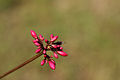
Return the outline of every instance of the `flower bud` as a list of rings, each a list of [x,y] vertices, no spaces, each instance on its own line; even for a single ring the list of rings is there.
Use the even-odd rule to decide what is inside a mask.
[[[50,36],[51,39],[54,37],[52,33]]]
[[[40,46],[40,44],[36,42],[37,43],[33,43],[37,46]]]
[[[38,53],[42,50],[40,48],[36,50],[35,53]]]
[[[43,50],[43,54],[46,54],[46,50]]]
[[[57,48],[57,46],[56,45],[52,45],[53,48]]]
[[[45,41],[47,44],[49,42],[46,38]]]
[[[48,63],[47,59],[46,61],[45,59],[46,65]]]
[[[37,37],[37,35],[32,29],[31,32],[32,37],[36,39]]]
[[[51,61],[55,64],[56,64],[54,60],[52,58]]]
[[[37,41],[35,40],[33,40],[33,43],[37,43]]]
[[[60,50],[64,49],[62,48],[64,47],[60,47]]]
[[[49,61],[49,65],[51,69],[55,70],[55,64],[51,61]]]
[[[37,43],[33,43],[37,46],[40,46],[40,44],[36,42]]]
[[[55,58],[58,58],[58,54],[57,56],[56,52],[53,53]]]
[[[55,42],[53,41],[57,40],[58,36],[56,36],[52,38],[51,41],[51,42]]]
[[[62,51],[58,51],[56,52],[62,56],[68,56],[67,53],[66,53]]]
[[[41,62],[41,66],[43,66],[45,64],[45,60],[43,59]]]
[[[44,38],[40,33],[39,37],[43,42]]]
[[[48,55],[44,55],[45,59],[47,56]]]

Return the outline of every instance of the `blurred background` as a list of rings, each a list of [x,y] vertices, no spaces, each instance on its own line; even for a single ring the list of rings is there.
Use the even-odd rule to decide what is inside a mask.
[[[59,35],[59,40],[64,41],[63,48],[64,46],[64,51],[68,53],[69,57],[63,57],[59,56],[59,59],[55,59],[56,63],[57,63],[55,71],[51,70],[47,64],[41,67],[40,63],[42,59],[39,58],[13,73],[9,75],[1,80],[120,80],[120,4],[120,0],[0,0],[0,75],[9,70],[13,68],[35,55],[34,53],[36,49],[35,45],[32,42],[33,39],[30,34],[30,30],[34,30],[37,34],[43,34],[48,40],[50,34]]]

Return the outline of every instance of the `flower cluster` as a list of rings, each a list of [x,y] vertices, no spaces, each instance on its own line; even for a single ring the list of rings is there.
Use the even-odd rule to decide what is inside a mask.
[[[39,53],[43,54],[44,55],[44,59],[41,61],[41,65],[42,67],[45,63],[49,63],[50,68],[54,70],[55,70],[56,64],[54,60],[53,61],[52,57],[47,54],[47,51],[52,51],[55,58],[58,58],[58,54],[62,56],[67,56],[67,53],[63,52],[63,47],[61,47],[62,43],[61,41],[54,42],[58,39],[58,36],[53,36],[53,34],[50,35],[50,40],[49,42],[46,38],[45,40],[44,37],[40,34],[38,37],[37,34],[32,30],[31,29],[31,33],[32,37],[36,40],[33,40],[33,43],[37,46],[37,50],[34,52],[38,54]],[[44,47],[43,42],[44,40],[46,44]]]

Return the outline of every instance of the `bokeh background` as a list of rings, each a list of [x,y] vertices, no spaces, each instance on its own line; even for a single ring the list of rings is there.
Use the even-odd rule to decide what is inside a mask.
[[[64,51],[68,53],[69,57],[63,57],[59,56],[59,59],[55,59],[56,63],[57,63],[55,71],[51,70],[47,64],[43,67],[40,66],[41,58],[39,58],[13,73],[9,75],[1,80],[120,80],[120,0],[0,0],[0,75],[25,61],[35,55],[34,53],[36,48],[32,41],[33,39],[30,34],[30,30],[35,30],[38,34],[42,34],[48,39],[50,34],[59,35],[60,40],[64,41],[63,48],[64,46]]]

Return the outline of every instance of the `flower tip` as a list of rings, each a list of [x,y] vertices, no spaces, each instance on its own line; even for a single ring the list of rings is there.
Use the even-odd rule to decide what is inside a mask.
[[[57,46],[56,45],[52,45],[53,48],[57,48]]]
[[[55,70],[55,64],[51,61],[49,61],[49,65],[51,69]]]
[[[51,42],[55,42],[53,41],[57,40],[58,36],[56,36],[52,38],[51,41]]]
[[[42,60],[41,62],[41,66],[43,66],[45,62],[45,60]]]
[[[37,46],[40,46],[40,44],[36,42],[37,43],[33,43]]]
[[[50,36],[51,39],[54,37],[52,33]]]
[[[36,39],[37,37],[37,33],[36,35],[35,31],[31,30],[30,32],[31,32],[32,37]]]
[[[64,47],[60,47],[60,50],[64,49],[62,48]]]
[[[46,54],[46,50],[43,50],[43,54]]]
[[[54,51],[54,57],[57,58],[58,58],[58,56]]]
[[[45,42],[48,43],[48,41],[49,40],[45,39]]]
[[[40,33],[39,37],[43,42],[44,38]]]
[[[68,56],[68,54],[62,51],[58,51],[56,52],[62,56]]]
[[[34,52],[37,53],[38,53],[42,50],[40,49],[38,49]]]

